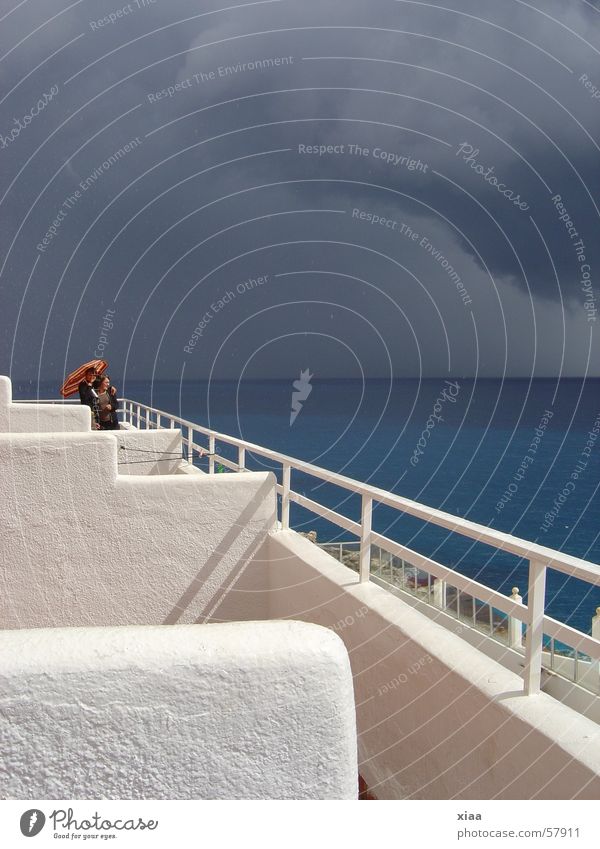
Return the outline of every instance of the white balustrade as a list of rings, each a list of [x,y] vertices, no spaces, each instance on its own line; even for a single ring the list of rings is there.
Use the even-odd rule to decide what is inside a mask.
[[[189,465],[193,465],[194,436],[194,430],[192,427],[188,427],[187,452],[187,461]]]
[[[281,515],[281,525],[282,529],[289,529],[290,498],[291,470],[290,464],[284,464],[282,472],[282,492]]]
[[[141,426],[143,408],[146,427],[150,427],[150,413],[156,413],[158,424],[164,417],[170,428],[188,428],[188,462],[192,462],[194,434],[208,438],[209,473],[213,474],[215,459],[224,466],[235,471],[246,470],[246,450],[280,465],[282,469],[282,482],[276,489],[281,496],[281,528],[290,528],[290,503],[295,503],[357,536],[360,542],[359,565],[359,581],[364,582],[370,580],[371,550],[376,545],[382,551],[399,558],[426,573],[433,604],[443,610],[447,609],[447,586],[456,587],[456,612],[460,619],[460,595],[471,595],[473,625],[477,624],[476,599],[489,606],[490,632],[494,634],[494,609],[508,616],[508,646],[515,650],[522,650],[522,630],[526,624],[524,687],[526,694],[535,695],[540,689],[545,634],[551,638],[551,647],[556,640],[575,648],[574,670],[577,675],[578,652],[588,653],[597,669],[600,664],[600,607],[594,617],[591,637],[545,615],[545,589],[547,569],[551,568],[600,587],[600,566],[444,512],[266,448],[209,429],[143,404],[133,402],[123,398],[123,413],[126,420]],[[434,525],[525,559],[529,560],[528,604],[524,605],[516,587],[509,598],[372,530],[373,502],[385,505]],[[357,522],[291,489],[292,469],[362,496],[361,519]],[[215,448],[218,441],[238,449],[238,463],[216,455]]]
[[[592,618],[591,634],[593,639],[600,641],[600,607],[597,606],[596,613]],[[600,660],[595,660],[592,664],[594,682],[596,685],[598,693],[600,694]]]
[[[370,575],[371,550],[372,538],[372,508],[373,500],[371,496],[363,493],[362,499],[361,516],[361,539],[359,565],[359,574],[361,582],[369,581]]]
[[[520,650],[522,648],[523,634],[523,628],[522,619],[511,616],[508,621],[508,645],[512,648]],[[515,604],[522,604],[523,600],[519,593],[519,588],[513,586],[511,598]]]
[[[209,474],[214,474],[214,466],[215,444],[215,436],[211,434],[209,437]]]
[[[446,594],[447,584],[443,579],[438,578],[434,580],[433,589],[433,602],[436,607],[442,610],[445,610],[447,605],[447,592]]]
[[[546,582],[546,567],[544,563],[533,559],[529,565],[528,604],[530,619],[527,629],[526,640],[524,677],[526,694],[533,695],[538,694],[540,690],[543,646],[545,594]]]

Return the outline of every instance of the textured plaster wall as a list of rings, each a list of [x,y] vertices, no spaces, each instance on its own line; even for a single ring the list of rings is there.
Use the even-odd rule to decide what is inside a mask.
[[[182,450],[181,430],[177,429],[143,430],[123,430],[113,432],[119,444],[117,461],[119,475],[152,475],[175,474],[181,464]]]
[[[352,679],[344,643],[327,630],[296,622],[198,626],[27,630],[0,632],[0,738],[3,755],[0,765],[0,797],[21,799],[158,798],[183,799],[351,799],[357,796],[356,736]]]
[[[345,642],[351,659],[356,695],[359,742],[359,770],[373,793],[379,798],[466,799],[542,799],[600,798],[600,726],[547,695],[523,697],[522,679],[375,584],[357,584],[357,575],[291,530],[272,533],[258,557],[269,564],[269,613],[272,618],[297,618],[333,628]]]
[[[0,376],[0,432],[75,432],[91,430],[91,418],[89,408],[80,405],[62,404],[53,405],[41,404],[26,404],[12,403],[12,385],[10,379],[4,376]]]
[[[76,434],[0,434],[0,618],[0,627],[13,628],[76,625],[174,624],[201,621],[223,606],[240,581],[252,584],[246,573],[253,568],[252,557],[275,524],[275,477],[270,473],[246,473],[242,475],[119,475],[117,439],[110,433],[89,432]],[[252,616],[267,618],[266,593],[253,595]]]

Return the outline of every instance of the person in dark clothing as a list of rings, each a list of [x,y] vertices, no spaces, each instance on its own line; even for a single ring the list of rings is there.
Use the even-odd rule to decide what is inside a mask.
[[[112,410],[111,415],[112,425],[113,425],[112,429],[120,430],[120,425],[117,414],[118,406],[118,402],[117,391],[116,387],[112,384],[108,375],[106,375],[109,381],[109,388],[108,390],[112,399],[111,404]]]
[[[100,429],[99,416],[98,397],[93,385],[94,381],[97,376],[94,368],[89,368],[85,373],[84,380],[80,382],[78,388],[81,404],[90,407],[92,419],[92,429]]]
[[[97,394],[99,411],[99,419],[100,429],[107,430],[119,429],[119,424],[116,418],[116,389],[113,395],[110,391],[110,381],[108,376],[103,375],[94,382],[94,388]]]

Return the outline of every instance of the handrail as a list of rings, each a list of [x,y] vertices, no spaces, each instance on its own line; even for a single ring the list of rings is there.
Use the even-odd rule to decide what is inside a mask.
[[[382,535],[374,533],[373,538],[374,544],[396,556],[407,560],[413,565],[437,578],[455,586],[461,591],[469,594],[510,616],[528,624],[530,620],[528,606],[521,604],[516,604],[512,599],[473,579],[467,577],[413,550]]]
[[[187,448],[188,463],[193,461],[193,450],[202,448],[194,440],[195,433],[208,437],[209,473],[214,473],[215,461],[237,472],[244,472],[247,451],[282,465],[282,483],[275,486],[281,501],[281,528],[289,528],[289,508],[292,501],[359,537],[359,581],[370,580],[371,547],[376,546],[420,566],[438,580],[456,586],[458,591],[467,593],[527,625],[525,653],[524,688],[526,695],[540,692],[544,634],[584,651],[596,660],[600,659],[600,642],[595,635],[591,637],[545,615],[545,585],[547,568],[551,568],[600,587],[600,566],[584,560],[453,515],[256,444],[210,429],[164,411],[123,397],[120,401],[125,418],[143,428],[157,428],[165,418],[170,428],[178,426],[188,433],[181,440]],[[382,504],[479,542],[529,560],[528,605],[523,604],[460,574],[372,530],[371,522],[373,502]],[[360,521],[355,521],[291,489],[291,471],[301,472],[360,495],[362,500]],[[218,441],[238,448],[238,463],[219,456],[214,449]]]
[[[373,534],[373,545],[403,562],[435,579],[445,587],[450,586],[467,595],[501,612],[516,623],[529,624],[531,618],[528,606],[522,603],[520,595],[508,597],[480,582],[469,578],[397,542],[379,534]],[[600,659],[600,640],[549,616],[543,615],[543,634],[580,652],[588,654],[592,657]],[[356,551],[360,543],[354,540],[343,540],[318,544],[322,548],[330,549],[340,548],[340,561],[344,562],[341,555],[344,547]],[[382,583],[396,588],[395,582],[388,583],[380,573],[377,579]]]
[[[549,567],[600,586],[600,565],[552,549],[450,514],[337,473],[250,442],[209,429],[161,410],[123,398],[119,400],[159,414],[186,427],[215,439],[260,455],[356,493],[369,496],[376,501],[470,538],[476,541],[527,559],[543,560]]]

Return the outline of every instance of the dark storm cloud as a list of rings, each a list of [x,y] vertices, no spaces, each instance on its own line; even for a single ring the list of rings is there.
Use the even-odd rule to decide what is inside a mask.
[[[598,178],[600,79],[594,77],[600,14],[590,3],[546,4],[456,2],[444,9],[422,2],[264,2],[219,11],[219,4],[126,2],[47,4],[44,10],[2,5],[0,122],[3,332],[0,370],[28,376],[61,374],[66,364],[96,350],[106,309],[116,310],[105,353],[134,375],[286,375],[308,365],[324,374],[581,374],[597,370],[597,345],[589,336],[594,325]],[[59,90],[41,110],[35,106],[54,86]]]

